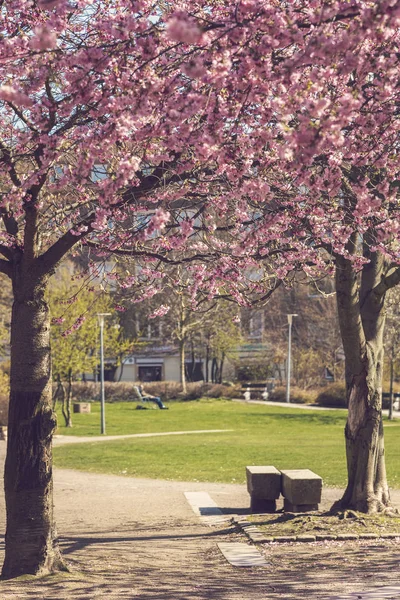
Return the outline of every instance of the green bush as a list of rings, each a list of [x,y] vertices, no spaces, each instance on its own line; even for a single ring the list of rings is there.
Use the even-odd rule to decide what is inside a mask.
[[[251,381],[264,380],[273,377],[273,370],[272,366],[264,359],[260,361],[252,360],[242,360],[240,365],[236,368],[236,376],[239,382],[244,382]]]
[[[317,397],[316,403],[321,406],[341,408],[347,408],[346,395],[346,391],[344,383],[334,383],[321,391]]]
[[[182,391],[182,383],[171,381],[161,381],[159,382],[150,382],[143,384],[145,391],[152,395],[161,397],[163,401],[178,400],[184,401],[197,400],[204,396],[212,398],[242,398],[240,385],[228,385],[199,382],[187,383],[187,391],[185,395]],[[138,382],[105,382],[105,396],[106,402],[127,402],[136,401],[132,391],[133,385],[140,383]],[[100,382],[72,382],[72,399],[76,402],[85,402],[98,401],[100,393]]]
[[[241,385],[210,384],[206,384],[206,388],[204,395],[210,398],[226,398],[230,399],[237,398],[241,398],[242,396]]]
[[[143,384],[145,391],[152,395],[159,396],[166,401],[179,399],[182,400],[191,400],[198,399],[204,395],[206,389],[204,382],[187,383],[187,394],[182,394],[182,384],[172,381],[162,381],[160,382],[150,382]],[[133,395],[132,387],[140,382],[105,382],[105,396],[106,402],[130,402],[136,400]],[[100,382],[73,382],[72,387],[72,399],[77,402],[84,401],[98,401],[100,393]]]
[[[295,387],[291,387],[290,394],[290,402],[296,404],[311,404],[315,402],[316,398],[316,393],[310,390],[304,390],[300,388]],[[269,395],[269,400],[279,402],[286,402],[286,388],[280,387],[276,387]]]

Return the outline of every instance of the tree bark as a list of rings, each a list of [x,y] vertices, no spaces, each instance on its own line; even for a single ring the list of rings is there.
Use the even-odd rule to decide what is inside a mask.
[[[221,384],[222,384],[223,368],[225,359],[225,355],[223,352],[221,359],[220,358],[219,370],[218,383]]]
[[[394,354],[393,349],[391,349],[390,364],[390,389],[389,410],[389,414],[388,416],[389,420],[393,420],[393,415],[394,393],[393,389],[394,377]]]
[[[183,339],[184,340],[179,340],[179,346],[180,368],[180,375],[182,387],[182,393],[186,394],[187,392],[186,378],[185,365],[185,340]]]
[[[64,401],[62,410],[65,422],[65,427],[72,427],[71,407],[72,389],[72,370],[70,369],[68,370],[67,387],[67,394],[64,393],[63,399]]]
[[[14,296],[11,329],[11,375],[10,380],[9,433],[4,476],[7,519],[5,542],[5,559],[2,572],[2,578],[11,578],[25,574],[44,574],[65,569],[59,550],[53,511],[52,454],[52,434],[56,426],[55,414],[52,409],[50,346],[50,322],[48,306],[44,298],[46,281],[37,277],[35,285],[30,283],[36,279],[25,272],[24,276],[13,276]]]
[[[217,374],[218,369],[217,360],[214,356],[212,360],[211,373],[211,379],[212,383],[217,383]]]
[[[336,283],[338,312],[345,356],[346,378],[346,390],[348,405],[348,416],[345,433],[348,481],[344,495],[334,508],[349,508],[368,513],[382,511],[391,504],[386,476],[382,414],[383,329],[385,319],[384,306],[385,294],[376,292],[384,271],[384,262],[382,257],[376,254],[370,257],[370,263],[363,266],[361,278],[356,274],[350,262],[343,258],[337,258]]]
[[[209,366],[210,356],[209,343],[207,343],[206,346],[205,368],[205,382],[208,383],[209,381]]]

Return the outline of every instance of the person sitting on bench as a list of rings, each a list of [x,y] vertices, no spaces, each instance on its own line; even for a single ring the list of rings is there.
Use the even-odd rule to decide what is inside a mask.
[[[143,401],[145,402],[149,401],[150,402],[154,402],[161,409],[169,409],[163,403],[160,397],[157,397],[150,394],[146,393],[145,392],[142,385],[134,385],[133,390],[137,400]]]

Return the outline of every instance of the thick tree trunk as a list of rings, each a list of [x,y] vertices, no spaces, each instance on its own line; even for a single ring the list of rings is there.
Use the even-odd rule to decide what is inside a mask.
[[[353,378],[352,384],[348,387],[349,413],[345,431],[348,483],[345,493],[339,504],[344,508],[352,508],[359,511],[369,513],[381,511],[390,505],[390,498],[386,475],[382,415],[380,405],[380,391],[377,386],[368,385],[368,374],[362,374]],[[370,363],[369,367],[373,370],[377,366]]]
[[[52,434],[56,425],[52,404],[50,351],[50,324],[48,307],[44,299],[45,283],[34,286],[22,278],[21,283],[14,281],[14,302],[12,312],[11,335],[11,370],[9,420],[8,425],[9,432],[5,470],[5,491],[7,518],[5,542],[5,559],[2,572],[2,578],[10,578],[25,574],[44,574],[64,568],[58,547],[53,511],[52,454]]]
[[[351,508],[364,512],[374,512],[383,510],[390,505],[390,499],[386,475],[382,415],[382,388],[384,305],[384,294],[377,292],[383,271],[383,259],[375,254],[368,265],[364,265],[361,280],[354,271],[350,263],[344,259],[338,259],[336,281],[339,320],[345,354],[346,372],[346,388],[348,404],[348,416],[345,432],[348,480],[344,496],[334,508]]]

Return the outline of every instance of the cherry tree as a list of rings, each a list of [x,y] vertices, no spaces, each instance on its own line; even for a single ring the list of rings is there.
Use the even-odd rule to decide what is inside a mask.
[[[196,166],[186,162],[182,140],[174,134],[168,135],[168,108],[164,113],[159,107],[171,104],[169,112],[177,111],[182,103],[182,91],[174,85],[175,71],[170,69],[167,55],[176,45],[166,37],[159,10],[149,2],[102,1],[93,3],[44,0],[35,1],[16,0],[1,5],[0,88],[0,188],[1,192],[0,271],[11,278],[14,298],[11,328],[11,382],[9,418],[9,437],[5,470],[5,489],[7,513],[6,548],[3,577],[12,577],[27,573],[44,573],[64,568],[57,544],[53,511],[51,441],[55,423],[51,402],[50,316],[45,294],[49,280],[60,260],[75,246],[87,239],[88,246],[104,257],[113,251],[135,247],[139,256],[146,241],[155,239],[168,220],[167,201],[151,194],[159,188],[165,196],[169,187],[186,179],[186,166],[190,167],[192,183],[196,178]],[[185,228],[178,225],[175,234],[175,247],[186,239]],[[169,201],[173,202],[180,194],[172,190]]]
[[[338,314],[346,364],[348,419],[345,432],[349,483],[338,507],[352,507],[366,512],[384,509],[390,505],[384,458],[381,393],[386,292],[400,282],[399,235],[399,81],[400,3],[394,0],[377,3],[365,1],[329,2],[300,0],[289,3],[243,0],[231,12],[225,5],[215,8],[212,33],[201,31],[201,19],[194,8],[190,12],[176,13],[175,39],[179,40],[186,21],[192,48],[191,58],[182,68],[204,93],[207,86],[212,87],[207,107],[209,133],[205,153],[213,155],[219,170],[226,178],[225,192],[217,194],[212,203],[217,216],[223,220],[235,213],[235,219],[226,229],[230,239],[230,257],[221,268],[235,276],[235,261],[247,257],[249,269],[254,268],[261,287],[273,273],[283,281],[298,269],[313,277],[335,272]],[[197,23],[200,41],[195,39],[193,23]],[[208,10],[203,10],[202,17],[207,22]],[[212,50],[205,54],[204,44]]]
[[[6,547],[3,577],[53,571],[64,567],[57,545],[52,496],[51,440],[55,422],[51,406],[50,316],[44,294],[55,267],[70,250],[84,243],[97,257],[128,254],[142,260],[140,272],[126,277],[121,286],[143,284],[143,299],[161,291],[163,276],[160,266],[185,261],[193,276],[192,302],[202,289],[210,296],[227,295],[244,305],[251,294],[260,301],[296,269],[312,275],[336,270],[337,298],[346,363],[349,415],[346,431],[349,482],[342,504],[365,510],[379,509],[390,504],[384,464],[380,390],[385,293],[400,281],[398,265],[398,188],[399,90],[398,83],[400,3],[395,0],[330,2],[297,0],[293,2],[242,0],[235,5],[219,0],[151,4],[148,0],[106,0],[87,3],[80,0],[12,0],[1,6],[0,87],[0,188],[1,192],[0,271],[11,278],[13,289],[9,431],[5,476],[7,516]]]

